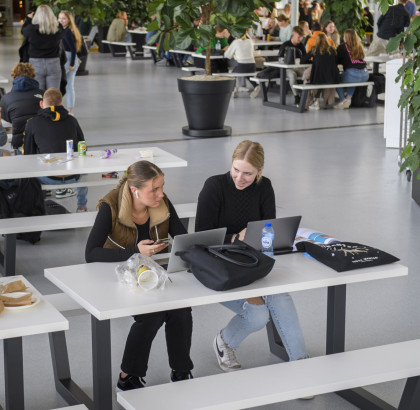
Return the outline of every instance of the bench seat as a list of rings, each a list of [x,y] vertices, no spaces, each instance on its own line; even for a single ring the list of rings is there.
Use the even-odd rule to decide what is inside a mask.
[[[121,177],[124,173],[118,173],[118,178],[103,178],[101,174],[90,174],[81,176],[77,182],[73,183],[65,184],[61,185],[45,184],[41,184],[42,190],[52,190],[66,188],[88,187],[110,185],[114,186],[118,184]]]
[[[107,44],[111,53],[113,57],[125,57],[126,53],[126,49],[128,51],[132,60],[146,59],[149,57],[144,57],[142,52],[138,51],[134,51],[133,47],[137,44],[133,42],[113,42],[105,40],[102,40],[102,43]]]
[[[143,50],[149,50],[151,52],[152,58],[155,64],[158,61],[157,58],[156,52],[157,48],[157,46],[155,46],[143,45]]]
[[[214,73],[213,76],[221,76],[233,78],[242,77],[248,77],[252,79],[256,76],[257,73],[256,72],[248,73],[236,73],[232,72],[230,73]]]
[[[205,72],[205,70],[206,69],[193,66],[188,66],[190,67],[182,67],[181,70],[186,72],[190,72],[192,74],[190,75],[195,75],[197,71],[198,72]]]
[[[145,388],[117,393],[117,400],[126,410],[160,410],[167,409],[169,402],[171,410],[205,409],[210,410],[241,409],[296,399],[307,396],[317,395],[401,379],[408,378],[399,409],[411,410],[420,409],[420,357],[418,353],[420,348],[420,339],[411,341],[322,356],[309,359],[266,366],[229,373],[218,374],[175,383],[153,386]]]

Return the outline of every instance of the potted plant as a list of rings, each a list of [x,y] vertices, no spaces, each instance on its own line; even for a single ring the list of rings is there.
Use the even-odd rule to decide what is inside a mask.
[[[157,51],[158,56],[161,49],[166,51],[172,49],[185,49],[192,44],[206,48],[206,75],[184,77],[178,78],[178,88],[182,95],[189,125],[183,128],[183,134],[189,136],[201,136],[210,137],[231,135],[231,128],[223,125],[226,115],[230,99],[236,80],[228,77],[212,77],[211,72],[210,49],[211,40],[216,36],[215,25],[227,30],[235,37],[241,37],[252,24],[260,19],[254,11],[263,5],[267,7],[268,3],[262,0],[155,0],[149,4],[148,9],[152,22],[148,24],[147,31],[157,31],[149,40],[149,44],[159,43]],[[195,27],[192,20],[200,20],[200,25]]]
[[[412,188],[412,197],[420,206],[420,102],[420,55],[418,51],[420,47],[420,16],[416,16],[412,21],[409,27],[402,33],[390,39],[387,48],[387,52],[391,52],[399,47],[402,43],[407,55],[409,57],[399,70],[396,82],[402,81],[402,93],[398,105],[402,109],[408,108],[408,118],[411,123],[409,131],[407,143],[403,148],[401,154],[401,164],[400,171],[409,170],[413,173]]]

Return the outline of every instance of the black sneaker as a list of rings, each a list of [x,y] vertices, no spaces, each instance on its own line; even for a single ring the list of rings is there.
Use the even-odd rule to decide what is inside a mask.
[[[295,97],[294,95],[294,103],[297,105],[299,105],[300,101],[300,95],[296,95]]]
[[[129,375],[122,379],[121,374],[120,374],[117,386],[120,390],[125,391],[139,388],[143,388],[145,383],[146,383],[144,379],[131,375]]]
[[[172,382],[177,382],[179,381],[193,379],[193,375],[192,375],[191,371],[186,371],[184,372],[172,370],[171,373],[170,377]]]

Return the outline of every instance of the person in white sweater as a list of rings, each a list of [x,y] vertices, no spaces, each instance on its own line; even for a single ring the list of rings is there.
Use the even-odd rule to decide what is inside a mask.
[[[245,34],[242,38],[236,39],[230,44],[229,48],[225,52],[223,57],[234,60],[234,67],[232,72],[237,73],[254,73],[256,69],[254,57],[254,44],[252,40]],[[238,96],[238,91],[242,91],[242,89],[246,87],[246,82],[245,77],[238,77],[236,87],[233,94],[234,98]],[[251,89],[247,89],[247,91],[251,91],[255,88],[253,86]]]

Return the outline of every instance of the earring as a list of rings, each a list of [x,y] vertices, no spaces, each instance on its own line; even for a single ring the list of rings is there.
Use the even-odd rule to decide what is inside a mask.
[[[138,199],[139,198],[137,189],[135,192],[136,199],[137,198]]]

